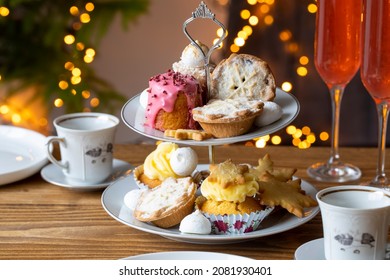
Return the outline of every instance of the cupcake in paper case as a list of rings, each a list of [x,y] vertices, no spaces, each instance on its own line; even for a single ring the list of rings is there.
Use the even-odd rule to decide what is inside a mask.
[[[202,212],[205,217],[209,219],[212,225],[212,232],[216,234],[240,234],[250,232],[256,230],[262,221],[272,212],[273,208],[261,205],[258,196],[259,184],[248,172],[250,166],[234,164],[230,159],[220,164],[210,166],[211,173],[203,182],[200,189],[202,195],[197,198],[195,203],[197,208]]]
[[[161,142],[154,151],[147,156],[143,164],[135,168],[133,175],[136,182],[140,188],[154,188],[160,185],[166,178],[181,178],[190,176],[194,171],[198,163],[198,157],[194,150],[188,147],[180,148],[177,144],[169,142]]]
[[[260,205],[257,199],[253,197],[249,197],[243,202],[231,202],[225,201],[221,202],[207,199],[200,195],[195,202],[196,206],[202,213],[211,223],[211,232],[215,234],[241,234],[251,232],[256,230],[264,219],[273,211],[274,207],[264,207]]]

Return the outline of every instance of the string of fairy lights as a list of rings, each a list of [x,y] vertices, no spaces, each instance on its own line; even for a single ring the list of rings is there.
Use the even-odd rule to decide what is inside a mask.
[[[253,32],[254,28],[264,28],[274,25],[274,20],[273,11],[277,0],[245,0],[251,8],[241,10],[239,14],[241,18],[245,23],[237,33],[232,43],[229,48],[232,53],[238,53],[250,38]],[[76,48],[74,49],[83,55],[83,63],[92,63],[97,52],[91,47],[86,48],[83,42],[78,41],[74,34],[81,28],[83,24],[88,24],[91,20],[91,14],[95,8],[93,2],[89,2],[82,7],[72,6],[67,12],[73,16],[72,32],[64,36],[64,42],[67,46]],[[298,52],[299,48],[299,44],[294,39],[294,35],[290,29],[286,28],[279,33],[279,40],[284,45],[286,52],[296,56],[298,63],[295,72],[301,78],[305,78],[309,73],[307,65],[310,63],[309,57]],[[292,145],[301,149],[307,149],[318,140],[324,141],[328,140],[329,136],[328,132],[322,132],[317,135],[307,126],[301,128],[291,125],[286,128],[285,132],[292,137]],[[59,79],[58,86],[60,90],[67,90],[70,88],[73,95],[77,94],[76,90],[71,87],[81,84],[82,78],[82,71],[75,61],[64,61],[64,74]],[[0,116],[7,118],[15,125],[20,124],[29,113],[23,111],[23,108],[14,108],[8,105],[5,100],[0,100]],[[255,146],[261,148],[269,144],[278,145],[282,143],[282,138],[278,135],[266,135],[266,136],[254,139]],[[100,101],[97,97],[92,97],[89,90],[83,90],[81,94],[91,107],[95,107],[99,106]],[[289,81],[283,81],[280,86],[283,91],[292,92],[294,85]],[[314,0],[307,5],[307,12],[313,14],[317,12],[317,6]],[[64,106],[64,102],[59,96],[53,100],[53,105],[57,108]],[[7,17],[11,11],[6,7],[0,7],[0,17]],[[229,4],[229,0],[217,0],[219,5],[224,6]],[[42,127],[47,125],[47,119],[42,119],[38,122]],[[222,30],[217,30],[217,37],[221,36]],[[3,80],[0,74],[0,82]],[[85,110],[89,110],[86,106]]]

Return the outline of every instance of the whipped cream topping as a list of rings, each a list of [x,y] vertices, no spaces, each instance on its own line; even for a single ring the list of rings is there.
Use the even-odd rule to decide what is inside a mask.
[[[150,127],[155,128],[155,120],[157,115],[160,110],[164,110],[166,112],[172,112],[178,95],[181,92],[185,94],[187,99],[187,105],[189,114],[191,115],[192,110],[196,105],[197,101],[201,98],[196,94],[201,91],[198,81],[192,76],[179,73],[169,69],[166,73],[160,74],[153,77],[149,80],[148,96],[148,100],[145,112],[146,122],[145,124]],[[188,121],[188,128],[192,129],[196,129],[196,123],[191,116]]]
[[[134,211],[138,202],[139,198],[141,195],[145,190],[143,189],[135,189],[130,191],[125,195],[124,200],[124,204],[130,209]]]

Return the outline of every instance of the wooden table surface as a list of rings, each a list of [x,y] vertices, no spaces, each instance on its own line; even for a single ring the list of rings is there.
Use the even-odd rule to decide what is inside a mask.
[[[145,253],[186,250],[220,252],[240,255],[256,259],[293,259],[295,250],[303,243],[322,237],[322,223],[320,214],[305,224],[285,232],[240,243],[224,245],[206,245],[192,244],[174,241],[153,234],[140,231],[119,223],[107,214],[101,204],[102,191],[84,192],[74,191],[45,182],[38,173],[27,179],[0,187],[0,259],[118,259]],[[215,147],[215,159],[218,163],[230,157],[234,162],[256,164],[258,159],[268,152],[276,166],[298,168],[296,175],[312,184],[318,189],[341,184],[320,183],[309,178],[306,173],[306,169],[310,164],[328,159],[330,151],[329,147],[315,147],[305,150],[289,147],[268,146],[263,149],[236,144]],[[361,181],[366,181],[374,177],[376,166],[377,148],[341,148],[340,152],[342,160],[359,166],[363,174]],[[132,145],[115,145],[115,158],[126,161],[135,166],[142,163],[147,155],[155,149],[155,145]],[[198,153],[200,163],[208,163],[208,147],[193,147]]]

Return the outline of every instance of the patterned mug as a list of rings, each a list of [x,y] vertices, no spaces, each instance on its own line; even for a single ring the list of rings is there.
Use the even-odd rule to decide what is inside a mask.
[[[356,185],[350,185],[348,186],[339,186],[327,188],[318,192],[317,197],[322,215],[324,239],[324,247],[326,259],[345,259],[349,260],[356,259],[369,260],[380,259],[384,260],[388,241],[388,236],[390,221],[390,192],[378,188]]]
[[[62,169],[66,179],[70,184],[82,185],[95,184],[103,181],[112,174],[113,166],[113,151],[115,132],[120,120],[116,117],[108,114],[100,113],[75,113],[73,114],[67,114],[56,118],[53,122],[55,128],[58,136],[49,136],[47,139],[47,154],[50,161],[55,165]],[[53,155],[51,145],[55,142],[59,143],[60,149],[61,160],[57,160]]]

